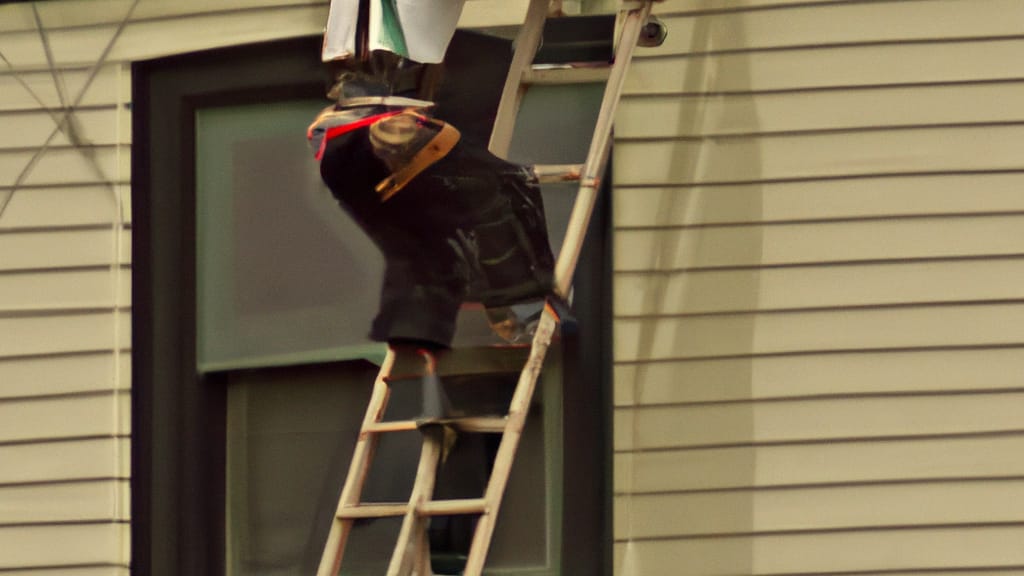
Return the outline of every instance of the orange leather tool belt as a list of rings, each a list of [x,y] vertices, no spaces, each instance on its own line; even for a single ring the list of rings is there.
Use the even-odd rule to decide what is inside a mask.
[[[399,117],[406,122],[412,121],[418,130],[437,130],[425,144],[398,167],[394,168],[392,174],[377,184],[375,188],[382,202],[387,201],[425,170],[448,154],[460,140],[461,134],[456,128],[444,122],[421,115],[413,108],[397,109],[368,115],[362,109],[344,109],[338,110],[330,107],[320,113],[307,130],[307,136],[316,159],[321,160],[327,144],[331,139],[364,127],[372,127],[376,124],[395,120]]]
[[[403,165],[375,186],[376,192],[380,194],[382,202],[387,201],[402,189],[417,176],[432,165],[444,157],[454,148],[461,136],[460,132],[452,126],[446,123],[420,115],[407,110],[403,115],[414,115],[417,121],[422,124],[433,124],[439,131]]]

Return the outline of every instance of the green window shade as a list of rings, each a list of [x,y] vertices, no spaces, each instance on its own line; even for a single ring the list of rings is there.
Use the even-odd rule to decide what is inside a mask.
[[[326,102],[316,100],[254,105],[202,108],[196,112],[196,140],[198,363],[202,371],[354,358],[380,359],[385,348],[366,337],[378,303],[383,261],[379,251],[341,210],[321,182],[318,168],[305,139],[305,127]]]

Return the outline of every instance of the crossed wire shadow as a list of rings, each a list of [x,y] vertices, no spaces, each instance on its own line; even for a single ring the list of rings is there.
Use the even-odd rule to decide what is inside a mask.
[[[47,65],[58,96],[59,108],[49,107],[34,89],[28,84],[11,61],[0,50],[0,58],[17,83],[22,86],[51,118],[55,125],[43,143],[35,152],[18,175],[7,194],[0,203],[0,222],[15,195],[24,185],[27,179],[59,134],[63,133],[84,158],[100,181],[107,184],[116,200],[115,183],[106,176],[90,143],[82,134],[77,111],[101,68],[106,64],[113,48],[123,32],[140,0],[134,0],[102,52],[96,63],[91,67],[85,82],[73,101],[69,103],[65,84],[55,61],[48,33],[43,23],[36,4],[32,4],[34,20],[47,61]]]

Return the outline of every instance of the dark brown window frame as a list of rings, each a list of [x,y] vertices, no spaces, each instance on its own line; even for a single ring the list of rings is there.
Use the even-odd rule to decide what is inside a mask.
[[[132,206],[133,226],[132,427],[131,530],[132,574],[150,576],[222,576],[224,568],[225,386],[195,372],[195,110],[207,106],[243,104],[323,96],[323,81],[318,55],[320,37],[310,37],[157,59],[133,64],[133,109]],[[606,191],[595,211],[588,239],[578,267],[574,308],[580,326],[565,338],[563,527],[562,574],[611,574],[611,258],[610,195]]]

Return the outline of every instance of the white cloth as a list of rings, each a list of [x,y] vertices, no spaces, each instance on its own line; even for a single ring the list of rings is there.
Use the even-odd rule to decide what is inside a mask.
[[[421,63],[438,63],[442,61],[457,26],[465,0],[370,0],[369,43],[370,50],[387,50]],[[356,51],[356,26],[358,15],[359,0],[332,0],[323,43],[322,60],[326,62],[352,57]],[[390,41],[388,16],[391,12],[383,4],[388,3],[395,8],[405,47]]]
[[[356,32],[359,0],[331,0],[327,23],[325,30],[322,51],[322,61],[326,62],[348,58],[355,54]]]

